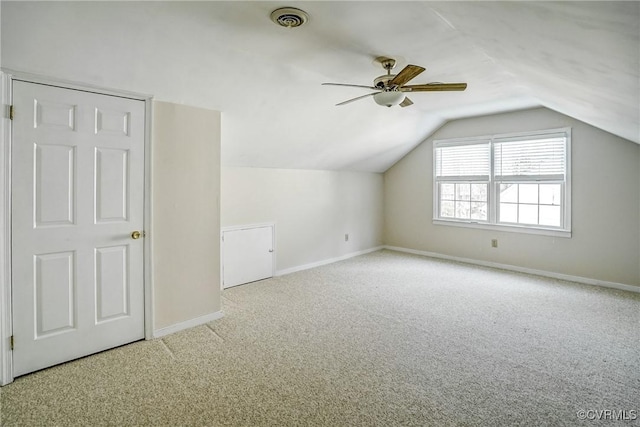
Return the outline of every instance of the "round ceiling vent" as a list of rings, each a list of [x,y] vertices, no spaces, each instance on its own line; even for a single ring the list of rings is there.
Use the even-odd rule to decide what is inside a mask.
[[[285,8],[281,8],[274,10],[271,14],[271,20],[275,23],[283,27],[289,28],[293,28],[298,27],[302,25],[307,22],[309,17],[307,13],[299,9],[287,7]]]

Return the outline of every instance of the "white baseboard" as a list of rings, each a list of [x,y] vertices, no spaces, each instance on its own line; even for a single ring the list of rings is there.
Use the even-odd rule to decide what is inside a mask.
[[[408,253],[441,259],[467,263],[477,265],[536,275],[590,285],[616,289],[638,293],[640,293],[640,287],[631,285],[588,278],[557,273],[541,270],[527,268],[505,264],[459,257],[424,251],[385,245],[384,249]]]
[[[179,323],[166,327],[154,330],[153,334],[153,338],[158,338],[200,325],[213,321],[220,319],[224,315],[222,311],[212,313]]]
[[[380,250],[386,248],[383,246],[378,246],[376,247],[370,248],[362,251],[354,252],[338,257],[327,259],[320,261],[276,271],[275,276],[280,276],[325,265],[344,260],[350,258],[362,255]]]

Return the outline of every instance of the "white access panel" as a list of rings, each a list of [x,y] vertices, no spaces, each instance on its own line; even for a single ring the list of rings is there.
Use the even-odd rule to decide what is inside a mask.
[[[225,229],[222,234],[223,272],[223,287],[226,288],[272,277],[274,269],[274,226],[258,226],[256,227]]]

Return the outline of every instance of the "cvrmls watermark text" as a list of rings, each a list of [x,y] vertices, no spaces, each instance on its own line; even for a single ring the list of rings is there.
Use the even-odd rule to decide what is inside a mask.
[[[634,420],[638,419],[638,414],[637,410],[609,409],[588,409],[586,410],[582,409],[577,412],[577,418],[581,420],[613,420],[617,421]]]

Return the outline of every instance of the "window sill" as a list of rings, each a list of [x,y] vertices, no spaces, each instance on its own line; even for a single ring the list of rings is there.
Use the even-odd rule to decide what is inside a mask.
[[[523,226],[512,225],[501,225],[473,222],[468,222],[453,220],[434,219],[432,224],[436,225],[453,226],[458,227],[480,229],[509,232],[540,235],[567,238],[571,238],[571,231],[569,230],[550,229],[542,228],[535,228]]]

